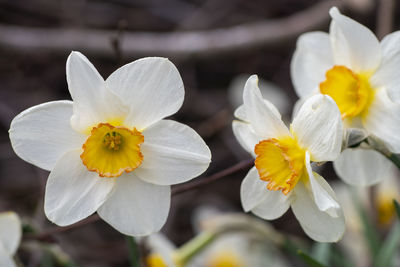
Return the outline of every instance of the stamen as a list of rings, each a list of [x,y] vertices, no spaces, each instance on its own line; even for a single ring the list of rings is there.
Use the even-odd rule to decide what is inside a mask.
[[[118,133],[114,131],[110,132],[112,133],[107,133],[104,137],[103,142],[104,146],[111,150],[117,151],[118,149],[119,151],[120,146],[122,143],[122,136]]]

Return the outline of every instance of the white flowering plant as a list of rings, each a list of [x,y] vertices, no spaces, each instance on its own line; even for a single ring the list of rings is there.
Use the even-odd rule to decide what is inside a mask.
[[[44,214],[54,228],[36,227],[37,221],[31,220],[23,228],[18,216],[14,212],[0,213],[0,267],[21,266],[17,251],[22,239],[21,254],[40,248],[51,252],[52,258],[69,258],[61,247],[49,245],[56,235],[101,219],[128,239],[131,266],[166,267],[228,267],[265,266],[266,262],[276,266],[290,266],[290,261],[317,266],[350,266],[354,265],[393,266],[399,263],[400,229],[399,183],[400,147],[400,31],[389,34],[380,40],[366,27],[332,7],[328,13],[331,19],[329,32],[307,32],[299,36],[290,64],[290,74],[295,91],[299,98],[294,106],[291,123],[287,118],[289,100],[279,87],[254,75],[236,77],[224,96],[231,106],[215,114],[211,111],[213,99],[201,102],[203,96],[191,88],[188,94],[200,103],[180,110],[185,98],[185,87],[178,68],[166,57],[144,57],[121,66],[105,79],[84,54],[72,51],[66,61],[66,79],[71,100],[55,100],[30,107],[13,117],[9,127],[9,139],[15,154],[23,160],[50,173],[43,188],[44,200],[36,214]],[[214,201],[211,190],[175,199],[171,209],[171,197],[207,186],[218,179],[222,185],[224,194],[217,194],[219,204],[234,200],[224,208],[235,213],[211,210],[209,215],[199,221],[193,206],[202,201]],[[194,234],[179,247],[163,234],[182,217],[194,218]],[[232,166],[218,170],[211,161],[213,153],[221,149],[221,142],[232,151],[229,158],[243,159]],[[189,109],[206,111],[212,116],[202,123],[187,122],[183,125],[184,113]],[[291,212],[299,223],[290,224],[290,230],[280,226],[281,221],[290,220]],[[332,182],[333,172],[329,173],[330,161],[335,172],[345,183]],[[237,173],[241,184],[235,189],[234,182],[224,178]],[[213,136],[216,132],[224,132],[215,149]],[[353,245],[352,241],[366,243],[362,246]],[[232,209],[235,200],[242,205]]]

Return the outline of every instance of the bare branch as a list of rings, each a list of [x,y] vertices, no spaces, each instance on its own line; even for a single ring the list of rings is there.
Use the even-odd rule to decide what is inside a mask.
[[[37,234],[28,234],[24,236],[25,241],[26,240],[37,240],[41,241],[52,242],[54,241],[53,236],[57,234],[67,232],[73,230],[100,220],[100,217],[96,214],[95,214],[83,220],[68,226],[64,227],[55,226],[41,233]]]
[[[215,181],[242,170],[250,168],[254,163],[254,159],[251,159],[247,160],[243,160],[232,166],[216,173],[208,177],[201,178],[194,181],[176,187],[172,189],[172,194],[173,196],[192,190],[208,184]]]
[[[297,36],[302,33],[317,28],[329,20],[328,10],[333,6],[341,8],[345,7],[346,0],[328,0],[320,2],[309,8],[285,18],[250,23],[227,28],[201,31],[157,33],[147,32],[126,32],[120,45],[125,56],[160,55],[174,57],[206,56],[247,50],[257,47],[275,44]],[[76,50],[108,56],[114,56],[111,40],[117,35],[115,31],[80,29],[29,28],[25,27],[0,25],[0,46],[20,51],[38,51],[66,53],[72,50]]]

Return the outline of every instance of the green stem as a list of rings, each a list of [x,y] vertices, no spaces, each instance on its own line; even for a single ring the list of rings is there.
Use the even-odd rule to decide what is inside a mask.
[[[400,160],[399,156],[386,150],[379,150],[379,152],[385,156],[396,165],[399,170],[400,170]]]
[[[196,237],[175,251],[174,256],[174,258],[175,262],[181,266],[183,266],[198,252],[208,245],[216,236],[217,235],[213,232],[206,231]]]
[[[392,153],[389,155],[386,156],[400,169],[400,159],[398,155]]]
[[[393,153],[387,149],[385,145],[382,144],[382,142],[371,137],[369,137],[366,142],[369,146],[382,154],[389,159],[392,163],[396,165],[399,170],[400,170],[400,159],[399,155]]]
[[[139,257],[139,252],[138,247],[134,238],[135,237],[129,236],[126,237],[127,240],[129,251],[130,266],[133,267],[140,267]]]

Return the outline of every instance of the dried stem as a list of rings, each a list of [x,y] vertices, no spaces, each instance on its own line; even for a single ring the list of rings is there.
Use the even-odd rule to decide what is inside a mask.
[[[186,184],[181,185],[177,187],[173,188],[172,193],[173,196],[198,188],[225,177],[234,173],[241,170],[249,168],[250,166],[254,164],[254,160],[252,159],[248,159],[250,160],[244,160],[228,168],[214,174],[208,177],[202,178]]]

